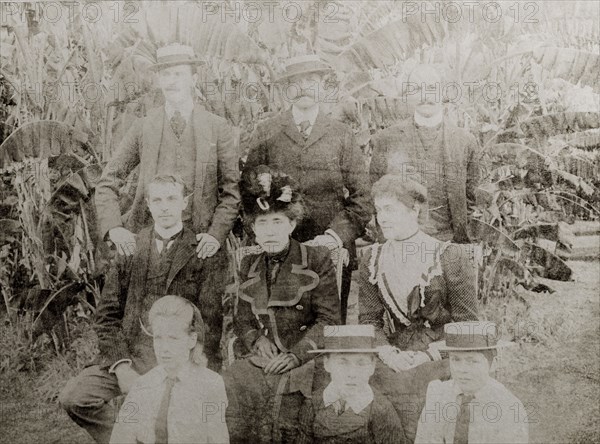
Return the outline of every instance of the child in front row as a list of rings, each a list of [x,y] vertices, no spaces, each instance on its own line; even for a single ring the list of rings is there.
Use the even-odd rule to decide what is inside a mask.
[[[374,374],[378,350],[374,346],[375,338],[374,327],[370,325],[341,325],[337,326],[324,326],[324,348],[308,352],[322,353],[324,369],[330,374],[331,382],[322,392],[314,393],[312,399],[305,400],[300,412],[300,421],[299,434],[295,444],[403,444],[408,442],[396,411],[388,399],[369,385],[369,379]]]
[[[206,360],[203,355],[203,322],[198,308],[182,297],[169,295],[159,299],[151,306],[148,316],[158,366],[138,378],[127,395],[114,426],[110,442],[114,444],[142,442],[146,444],[159,443],[229,443],[229,437],[225,419],[227,400],[224,383],[220,375],[204,367]]]
[[[528,419],[523,404],[506,387],[491,376],[497,362],[497,349],[512,344],[497,338],[496,325],[488,321],[447,323],[444,328],[446,340],[437,348],[441,352],[447,352],[449,356],[451,379],[447,381],[434,380],[428,386],[425,406],[422,411],[418,426],[415,443],[420,444],[450,443],[457,444],[528,444]]]

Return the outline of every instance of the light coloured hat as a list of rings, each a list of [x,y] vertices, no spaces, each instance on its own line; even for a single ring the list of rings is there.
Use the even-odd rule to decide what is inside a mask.
[[[468,322],[447,323],[444,327],[445,340],[437,347],[439,351],[475,351],[496,349],[514,344],[514,342],[499,340],[495,322],[486,321],[470,321]]]
[[[334,326],[324,326],[324,349],[311,350],[307,353],[376,353],[378,352],[374,345],[375,343],[375,333],[373,325],[338,325]]]
[[[312,54],[310,55],[306,55],[294,57],[289,59],[284,72],[278,79],[280,81],[287,79],[294,76],[312,73],[325,73],[333,71],[332,67],[321,60],[317,55]]]
[[[206,63],[203,61],[195,58],[194,52],[191,46],[184,45],[177,43],[173,43],[157,49],[156,56],[157,62],[149,68],[156,71],[169,67],[185,64],[196,65]]]

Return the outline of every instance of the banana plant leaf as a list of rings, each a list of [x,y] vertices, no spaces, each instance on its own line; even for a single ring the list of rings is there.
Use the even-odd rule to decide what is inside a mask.
[[[521,251],[520,247],[505,233],[504,233],[497,228],[481,220],[475,219],[471,219],[472,236],[478,240],[482,240],[489,244],[494,246],[506,252],[509,256],[513,256]]]
[[[27,158],[44,158],[66,154],[76,153],[81,156],[87,155],[85,146],[76,130],[68,125],[58,121],[48,120],[41,120],[28,123],[20,127],[8,136],[0,146],[0,170],[5,168],[15,162],[20,162]]]
[[[563,224],[557,223],[537,223],[533,224],[529,224],[521,227],[513,232],[512,235],[513,239],[541,238],[549,240],[554,242],[558,242],[570,250],[573,242],[572,237],[573,235]]]
[[[20,236],[21,229],[19,221],[11,219],[0,219],[0,246],[18,239]]]
[[[577,132],[600,127],[600,113],[588,112],[563,112],[531,118],[525,121],[520,124],[521,129],[527,137],[543,140],[549,137],[559,134]]]
[[[573,273],[572,269],[558,256],[544,248],[531,242],[524,242],[524,251],[528,251],[528,256],[533,262],[542,266],[544,273],[543,277],[554,280],[565,281],[570,281],[572,277]]]

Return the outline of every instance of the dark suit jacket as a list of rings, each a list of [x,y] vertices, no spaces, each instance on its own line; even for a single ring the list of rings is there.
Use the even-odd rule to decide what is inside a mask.
[[[453,241],[457,243],[470,243],[470,238],[468,231],[468,205],[475,203],[475,194],[474,190],[479,180],[479,166],[478,145],[474,136],[467,131],[452,125],[445,121],[443,128],[443,156],[441,160],[443,167],[443,178],[449,204],[453,234]],[[413,117],[381,131],[373,140],[373,151],[370,167],[371,183],[375,182],[385,174],[394,173],[393,169],[388,168],[388,161],[393,154],[402,152],[407,145],[422,148],[422,144],[417,132]]]
[[[403,444],[407,442],[401,421],[396,411],[388,398],[380,392],[374,389],[374,398],[371,404],[357,414],[349,407],[341,414],[337,413],[332,405],[325,407],[323,399],[323,389],[314,392],[311,399],[305,399],[299,413],[299,432],[294,444],[329,444],[350,443],[373,444]]]
[[[262,163],[289,175],[298,182],[307,208],[306,218],[299,224],[294,233],[294,238],[303,243],[330,228],[336,232],[353,256],[355,251],[354,241],[362,234],[374,211],[370,195],[370,188],[365,157],[356,142],[351,128],[324,115],[321,110],[306,142],[295,125],[291,109],[260,124],[251,137],[249,144],[249,153],[244,169],[250,169]],[[346,199],[344,187],[350,193]]]
[[[121,359],[139,358],[150,369],[156,362],[151,348],[152,340],[141,330],[140,321],[147,322],[147,311],[153,301],[143,301],[149,296],[146,287],[150,252],[154,245],[153,226],[142,230],[137,236],[137,248],[135,254],[129,257],[119,256],[109,270],[97,310],[95,328],[99,339],[100,359],[100,366],[109,366]],[[215,359],[219,361],[219,350],[222,327],[221,300],[214,300],[211,288],[214,283],[209,280],[215,274],[209,272],[207,260],[198,259],[195,252],[196,244],[195,234],[185,227],[168,274],[165,294],[177,295],[188,299],[199,307],[205,323],[205,352],[210,362]]]
[[[134,233],[151,222],[144,197],[146,184],[157,174],[157,165],[165,119],[165,110],[163,106],[149,111],[147,116],[135,122],[122,140],[115,155],[108,163],[96,188],[95,197],[100,234],[103,238],[110,229],[121,225]],[[196,159],[194,192],[191,203],[193,211],[192,218],[193,229],[196,233],[205,232],[212,235],[223,245],[226,238],[238,214],[240,198],[238,186],[239,176],[239,156],[234,144],[232,133],[225,120],[208,112],[200,105],[196,105],[193,111],[193,131],[196,148]],[[131,208],[125,215],[121,216],[119,205],[119,191],[129,174],[139,163],[140,172],[135,196]]]
[[[323,325],[336,325],[340,323],[340,306],[338,296],[335,271],[329,252],[325,247],[308,247],[292,239],[288,255],[283,263],[271,288],[271,296],[269,300],[267,291],[265,253],[245,257],[241,263],[239,297],[237,312],[234,316],[234,331],[250,351],[257,338],[263,334],[273,341],[281,351],[294,353],[302,363],[313,358],[306,352],[323,346]]]

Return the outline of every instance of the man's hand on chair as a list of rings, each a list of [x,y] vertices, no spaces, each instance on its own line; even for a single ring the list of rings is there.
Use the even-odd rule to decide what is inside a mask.
[[[339,247],[338,242],[332,235],[328,234],[322,234],[324,235],[319,235],[309,241],[305,242],[306,245],[313,246],[322,246],[326,247],[331,250]]]
[[[220,248],[220,242],[215,238],[211,235],[207,233],[200,233],[196,235],[196,239],[198,242],[196,249],[196,251],[198,254],[198,258],[204,259],[209,258],[215,255]]]

